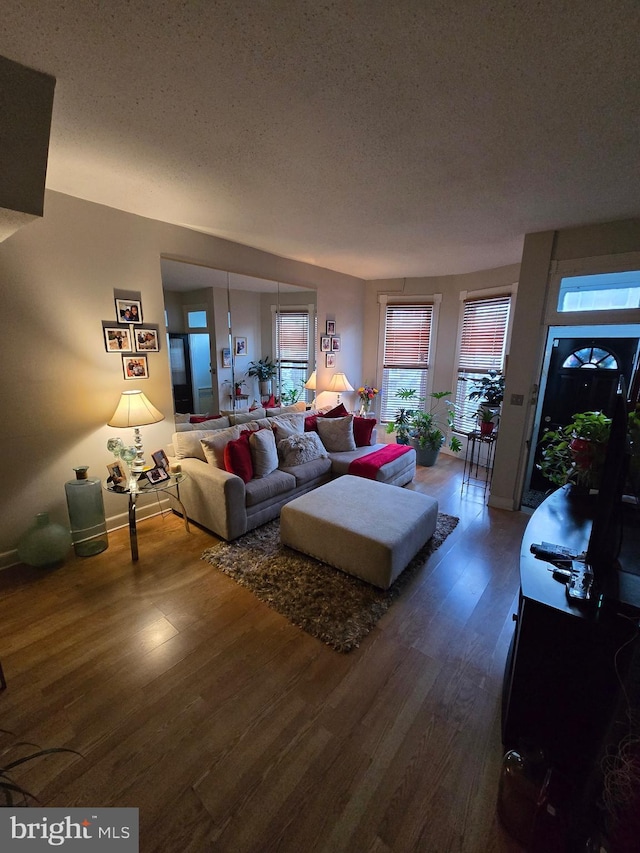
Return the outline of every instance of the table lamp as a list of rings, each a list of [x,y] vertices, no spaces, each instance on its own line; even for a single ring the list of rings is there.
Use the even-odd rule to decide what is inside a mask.
[[[354,391],[353,387],[349,382],[344,372],[336,372],[333,376],[327,389],[329,391],[338,393],[336,406],[340,404],[340,394],[344,391]]]
[[[139,427],[159,422],[164,420],[164,416],[148,399],[142,391],[137,390],[123,391],[114,414],[108,422],[109,427],[134,427],[134,443],[136,450],[136,457],[131,466],[133,471],[142,471],[145,467],[142,441]]]
[[[304,384],[304,388],[315,392],[317,389],[317,371],[313,370],[307,381]],[[316,402],[316,396],[314,393],[314,397],[312,401],[311,405],[314,406]]]

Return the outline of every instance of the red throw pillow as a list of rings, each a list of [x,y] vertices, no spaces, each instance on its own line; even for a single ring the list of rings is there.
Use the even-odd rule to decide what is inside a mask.
[[[189,422],[193,424],[201,423],[210,420],[218,419],[222,417],[221,415],[191,415]]]
[[[249,482],[253,477],[253,467],[249,443],[250,431],[247,430],[242,432],[239,438],[228,442],[224,449],[224,454],[223,458],[226,471],[241,477],[245,483]]]
[[[335,418],[344,417],[349,414],[344,405],[341,403],[333,409],[328,412],[323,414],[322,417],[329,418]]]
[[[267,401],[263,404],[263,408],[275,408],[277,405],[275,398],[273,394],[271,394],[271,395]]]
[[[375,418],[367,418],[355,416],[353,422],[353,430],[356,447],[369,446],[371,443],[371,437],[377,422]]]
[[[312,431],[317,432],[317,419],[320,415],[310,415],[305,417],[304,426],[304,432],[310,432]]]

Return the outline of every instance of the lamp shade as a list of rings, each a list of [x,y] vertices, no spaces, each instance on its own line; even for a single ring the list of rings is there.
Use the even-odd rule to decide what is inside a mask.
[[[352,385],[349,382],[344,372],[336,372],[331,379],[327,390],[331,392],[337,392],[350,391],[354,390]]]
[[[304,384],[304,388],[310,390],[317,390],[317,373],[315,369]]]
[[[138,390],[122,391],[116,410],[107,425],[114,427],[138,427],[163,421],[165,417],[148,399],[142,391]]]

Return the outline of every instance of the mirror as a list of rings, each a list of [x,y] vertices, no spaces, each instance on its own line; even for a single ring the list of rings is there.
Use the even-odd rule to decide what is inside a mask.
[[[304,383],[316,366],[316,293],[314,289],[162,258],[161,266],[175,411],[181,413],[213,414],[268,403],[272,398],[285,404],[296,399],[311,400],[314,392],[304,389]],[[276,365],[275,374],[261,384],[262,370],[259,363]]]

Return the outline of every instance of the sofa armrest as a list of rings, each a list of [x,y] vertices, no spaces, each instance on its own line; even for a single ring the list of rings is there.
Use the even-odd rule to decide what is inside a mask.
[[[225,539],[230,540],[245,533],[247,528],[245,485],[242,478],[195,458],[180,459],[183,472],[188,475],[180,485],[180,496],[189,518]]]

